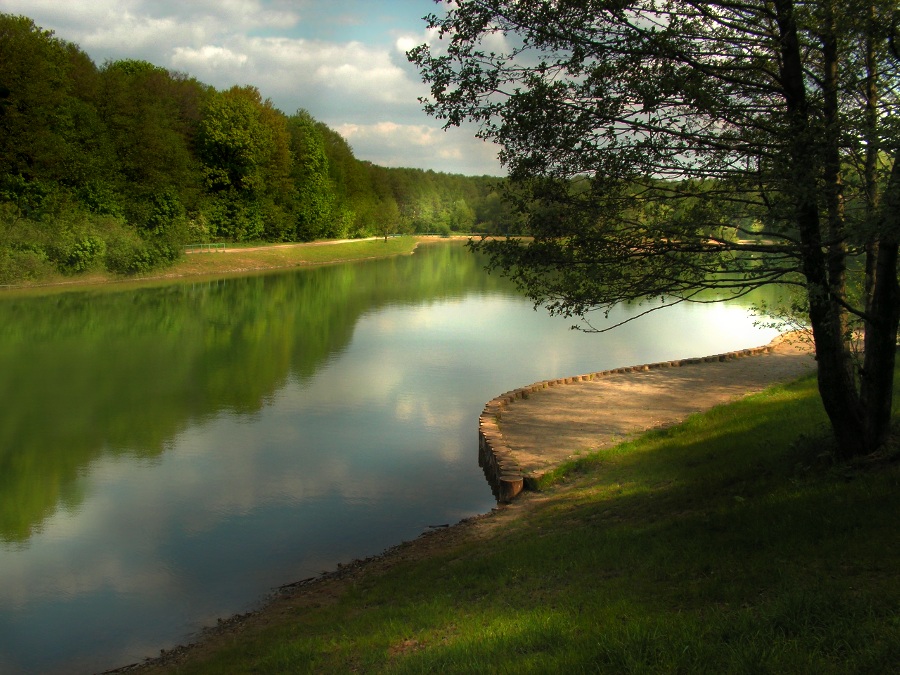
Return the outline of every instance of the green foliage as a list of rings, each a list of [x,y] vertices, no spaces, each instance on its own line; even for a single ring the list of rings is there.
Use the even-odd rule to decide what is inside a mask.
[[[106,245],[104,240],[94,235],[90,234],[75,238],[69,248],[67,257],[65,261],[65,267],[70,270],[76,272],[84,272],[97,266],[99,260],[103,258],[106,252]]]
[[[288,127],[291,137],[291,149],[293,156],[293,178],[296,192],[295,227],[292,235],[297,239],[305,241],[328,237],[337,238],[345,236],[346,230],[335,212],[336,193],[329,172],[329,164],[325,149],[325,141],[313,118],[305,111],[299,110],[288,121]]]
[[[55,185],[51,182],[39,180],[27,180],[21,175],[6,174],[2,176],[2,183],[0,183],[0,203],[5,203],[7,218],[39,218],[48,206],[52,205],[52,198],[55,192]]]
[[[165,192],[154,194],[151,199],[149,213],[146,225],[146,229],[155,235],[174,229],[180,229],[184,224],[186,215],[185,210],[178,197],[171,189]]]
[[[0,248],[0,285],[11,285],[17,282],[38,280],[50,276],[56,269],[42,252],[35,250],[19,250],[4,248]]]
[[[6,85],[0,84],[0,116],[4,116],[6,109],[10,104],[9,98],[11,93],[9,89]]]
[[[132,274],[148,272],[155,267],[175,260],[181,254],[182,238],[171,229],[149,239],[142,237],[120,217],[90,213],[69,202],[64,202],[57,211],[43,215],[39,218],[25,218],[7,204],[5,209],[0,209],[0,284],[12,284],[26,280],[39,280],[55,274],[71,275],[96,270],[103,270],[117,274]]]
[[[22,177],[27,180],[39,177],[57,179],[62,174],[59,159],[66,145],[67,104],[70,98],[71,82],[68,76],[68,55],[65,43],[54,37],[52,31],[43,31],[28,18],[1,14],[0,19],[0,82],[8,93],[4,98],[4,113],[0,120],[0,166],[5,174]]]
[[[804,290],[817,354],[822,397],[835,433],[848,456],[869,452],[887,441],[896,337],[900,323],[900,124],[900,58],[892,31],[900,16],[896,3],[774,2],[714,3],[635,1],[460,0],[425,18],[442,42],[419,45],[407,54],[431,89],[424,109],[450,127],[469,121],[479,125],[478,136],[499,144],[501,160],[510,172],[509,193],[531,238],[524,241],[486,240],[478,246],[491,254],[491,266],[510,276],[536,302],[554,313],[578,317],[645,297],[662,297],[668,304],[694,300],[707,288],[741,296],[767,284],[796,285]],[[851,355],[857,326],[865,335],[865,354],[860,362]]]
[[[357,159],[345,139],[301,109],[288,118],[250,85],[218,91],[187,76],[135,58],[109,62],[99,68],[75,45],[59,39],[27,18],[0,14],[0,211],[4,233],[0,246],[6,283],[33,280],[53,270],[70,275],[100,266],[121,274],[141,273],[177,259],[186,243],[205,241],[290,241],[382,235],[404,232],[491,230],[505,220],[504,207],[492,192],[494,179],[461,177],[409,169],[385,169]]]
[[[264,124],[262,118],[262,105],[259,92],[252,88],[235,87],[227,91],[212,96],[205,107],[198,132],[198,144],[200,157],[204,163],[204,171],[208,188],[214,192],[232,190],[252,197],[261,194],[266,186],[263,169],[274,149],[273,131]]]
[[[117,71],[129,76],[134,76],[143,77],[152,74],[167,76],[168,74],[165,69],[144,60],[125,59],[110,63],[107,67],[107,71]]]
[[[106,163],[93,172],[92,181],[103,183],[103,189],[118,193],[124,206],[123,214],[139,230],[155,230],[158,223],[148,223],[160,194],[173,194],[184,204],[194,205],[202,185],[198,163],[193,150],[197,111],[207,93],[202,86],[144,62],[120,61],[107,64],[98,77],[96,108],[102,128],[98,135],[108,140]]]
[[[259,200],[248,199],[238,191],[232,189],[225,191],[221,191],[212,199],[208,203],[204,210],[211,236],[216,239],[239,242],[257,240],[261,238],[264,230],[263,214]]]
[[[119,202],[119,197],[109,184],[98,181],[90,181],[78,188],[75,192],[76,199],[90,212],[103,215],[123,216],[123,210]]]
[[[123,227],[117,227],[112,225],[106,233],[107,249],[105,259],[105,266],[108,271],[123,275],[131,275],[149,272],[153,267],[155,262],[154,257],[146,242],[133,230]]]

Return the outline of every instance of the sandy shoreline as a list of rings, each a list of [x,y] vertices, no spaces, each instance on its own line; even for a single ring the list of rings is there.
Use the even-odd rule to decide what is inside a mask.
[[[630,367],[535,383],[495,398],[485,406],[479,423],[483,449],[490,469],[500,461],[503,466],[505,489],[499,489],[505,498],[521,489],[522,480],[514,481],[516,476],[524,477],[524,484],[534,483],[542,475],[576,456],[609,448],[650,429],[668,427],[683,421],[690,415],[764,389],[773,383],[794,379],[812,371],[815,366],[810,349],[798,335],[777,337],[768,345],[721,354]],[[494,482],[499,478],[493,470]]]

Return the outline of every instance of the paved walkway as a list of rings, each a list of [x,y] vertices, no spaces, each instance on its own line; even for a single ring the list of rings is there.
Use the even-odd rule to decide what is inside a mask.
[[[505,444],[525,476],[537,476],[577,454],[612,446],[632,435],[653,428],[674,425],[692,414],[764,389],[772,384],[791,380],[814,370],[815,362],[807,346],[777,337],[770,352],[728,360],[654,368],[636,372],[608,374],[594,379],[544,388],[507,404],[503,409],[499,426]]]

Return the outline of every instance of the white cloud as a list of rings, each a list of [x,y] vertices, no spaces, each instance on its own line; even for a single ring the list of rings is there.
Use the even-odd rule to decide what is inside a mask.
[[[145,50],[155,51],[159,45],[168,43],[177,37],[180,41],[191,41],[197,38],[198,28],[195,26],[185,25],[170,17],[157,19],[135,16],[127,13],[120,16],[117,22],[91,28],[77,42],[81,48],[89,53],[93,50],[101,50],[108,53],[120,53],[122,58],[128,58],[129,53],[136,56]]]
[[[197,49],[188,47],[176,47],[171,61],[173,65],[186,71],[195,71],[200,70],[213,71],[223,69],[232,69],[243,66],[248,62],[247,54],[236,53],[226,48],[209,45]]]
[[[358,158],[389,166],[410,166],[459,173],[500,173],[494,148],[474,139],[474,129],[441,133],[438,122],[428,119],[417,100],[428,91],[404,53],[422,42],[438,46],[437,30],[414,31],[422,14],[412,2],[361,3],[351,0],[330,3],[296,0],[94,0],[90,2],[61,2],[57,0],[0,0],[0,12],[28,15],[41,27],[55,30],[58,37],[76,43],[98,63],[127,58],[142,59],[181,72],[220,89],[238,85],[253,85],[287,115],[301,107],[337,131],[352,133],[351,143]],[[340,29],[351,19],[355,27],[349,36]],[[383,23],[386,15],[392,15],[390,24]]]
[[[421,44],[428,44],[434,52],[440,50],[439,31],[434,28],[430,28],[417,35],[404,34],[397,38],[395,42],[395,49],[404,56],[407,52]]]
[[[404,54],[422,43],[410,36],[402,36],[395,41],[396,50]]]
[[[250,65],[259,81],[266,84],[268,89],[284,91],[294,88],[306,89],[312,87],[342,92],[342,96],[354,98],[360,108],[375,101],[406,105],[417,100],[422,85],[411,80],[404,71],[392,61],[387,51],[357,42],[333,43],[284,38],[253,38],[241,44],[248,55]]]
[[[369,124],[342,123],[334,128],[351,144],[358,157],[374,152],[379,156],[376,162],[384,166],[426,168],[451,173],[500,175],[496,146],[474,138],[474,128],[452,128],[445,131],[441,127],[424,124],[401,124],[389,121],[382,121]]]

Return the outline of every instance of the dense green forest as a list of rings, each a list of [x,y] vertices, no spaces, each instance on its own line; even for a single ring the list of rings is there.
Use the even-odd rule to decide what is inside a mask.
[[[345,139],[302,109],[287,116],[251,86],[235,86],[222,92],[187,75],[136,60],[113,61],[98,66],[76,45],[56,37],[25,17],[0,14],[0,285],[57,273],[74,274],[100,268],[118,274],[137,274],[169,263],[181,255],[185,244],[198,242],[293,241],[421,232],[486,231],[502,233],[513,227],[510,212],[493,189],[498,178],[461,176],[414,169],[383,168],[357,159]]]

